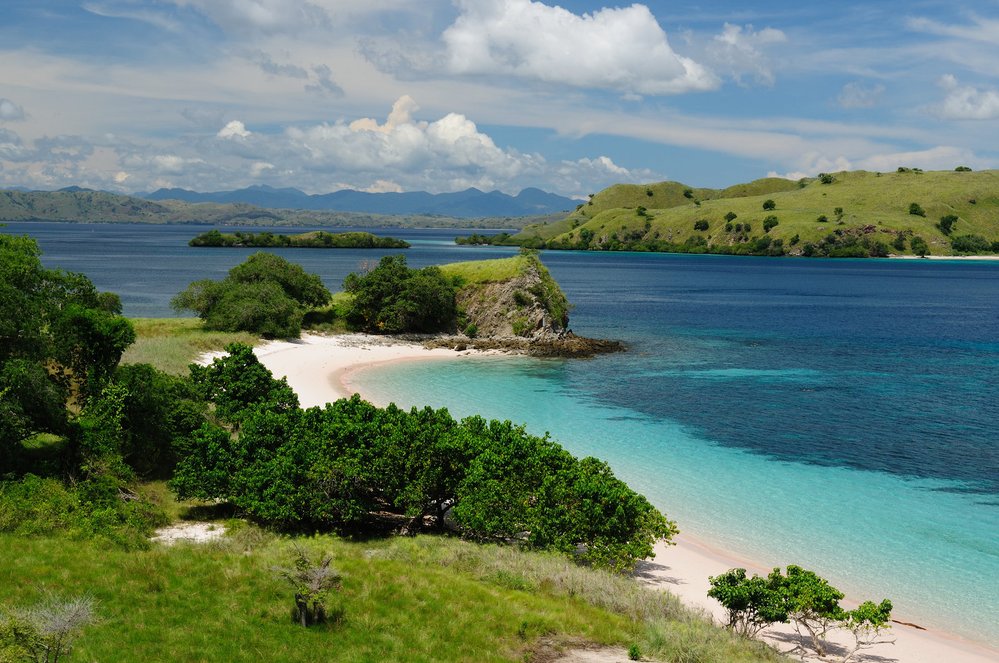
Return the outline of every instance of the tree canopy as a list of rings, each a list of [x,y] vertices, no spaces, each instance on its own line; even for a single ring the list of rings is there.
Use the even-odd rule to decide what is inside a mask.
[[[193,310],[203,321],[207,329],[223,331],[249,331],[270,338],[299,336],[304,315],[308,310],[328,304],[331,295],[318,276],[308,273],[300,266],[271,253],[257,252],[230,270],[226,278],[221,281],[203,280],[193,282],[170,303],[176,310]]]

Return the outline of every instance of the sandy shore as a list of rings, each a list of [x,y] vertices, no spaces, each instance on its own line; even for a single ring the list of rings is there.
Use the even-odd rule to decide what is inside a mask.
[[[305,335],[298,341],[268,343],[256,349],[257,355],[276,377],[285,377],[298,395],[303,408],[319,405],[363,391],[357,373],[369,367],[387,362],[449,358],[475,354],[445,349],[428,350],[415,343],[401,343],[379,337],[362,335],[330,336]],[[718,603],[706,597],[709,576],[717,575],[733,567],[742,567],[762,575],[769,571],[769,567],[744,560],[682,534],[674,546],[660,546],[655,559],[644,563],[639,570],[639,577],[644,582],[668,589],[690,605],[702,608],[718,621],[724,621],[724,612]],[[884,644],[863,652],[852,660],[883,663],[894,661],[901,663],[994,663],[999,660],[999,652],[943,633],[897,624],[892,628],[895,644]],[[784,628],[769,632],[769,639],[783,650],[791,649],[794,631]]]
[[[947,256],[931,255],[925,256],[903,255],[889,255],[888,259],[907,260],[950,260],[973,261],[999,261],[999,255],[975,255]]]

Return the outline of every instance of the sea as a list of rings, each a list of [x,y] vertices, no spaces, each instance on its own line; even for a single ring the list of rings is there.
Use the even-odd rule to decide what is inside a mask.
[[[639,253],[544,252],[542,258],[573,304],[570,327],[579,335],[622,340],[628,351],[582,360],[495,357],[395,364],[366,370],[355,379],[374,400],[409,406],[447,407],[457,417],[475,414],[522,423],[533,433],[549,435],[575,454],[599,457],[693,537],[764,567],[799,565],[814,570],[856,600],[891,598],[896,617],[999,648],[999,262],[976,261],[783,259]],[[102,224],[10,223],[0,231],[36,237],[46,266],[85,273],[100,289],[118,292],[129,317],[173,317],[169,299],[193,280],[222,277],[252,251],[187,247],[187,240],[211,226]],[[374,229],[412,242],[406,258],[412,267],[511,255],[514,248],[455,246],[453,230]],[[344,277],[397,250],[274,250],[320,276],[331,290],[340,289]]]

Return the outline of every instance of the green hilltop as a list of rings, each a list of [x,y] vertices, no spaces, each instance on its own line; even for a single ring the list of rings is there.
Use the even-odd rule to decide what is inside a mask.
[[[771,177],[719,190],[690,187],[674,181],[642,185],[619,184],[593,195],[565,218],[553,223],[529,225],[521,232],[499,242],[549,249],[633,250],[770,255],[800,255],[860,257],[906,254],[949,255],[999,252],[999,170],[975,172],[968,170],[922,172],[918,169],[901,168],[895,173],[847,171],[794,181]]]

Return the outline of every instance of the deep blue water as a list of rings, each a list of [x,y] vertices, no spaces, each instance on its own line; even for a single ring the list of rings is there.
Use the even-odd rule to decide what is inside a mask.
[[[858,598],[892,597],[899,615],[999,645],[999,439],[999,263],[921,261],[807,260],[617,253],[548,252],[542,257],[573,303],[572,326],[578,334],[623,340],[629,352],[587,360],[492,359],[406,364],[370,371],[361,378],[367,392],[401,404],[447,406],[457,415],[476,413],[524,422],[537,433],[548,431],[574,453],[600,456],[688,531],[767,564],[797,563],[812,567]],[[220,277],[250,252],[232,249],[189,249],[185,242],[204,227],[12,224],[8,230],[38,237],[46,265],[86,273],[99,287],[120,293],[128,316],[169,316],[168,299],[194,279]],[[412,266],[507,255],[510,249],[455,247],[450,231],[389,231],[415,245],[406,253]],[[345,274],[389,252],[280,250],[337,290]]]

